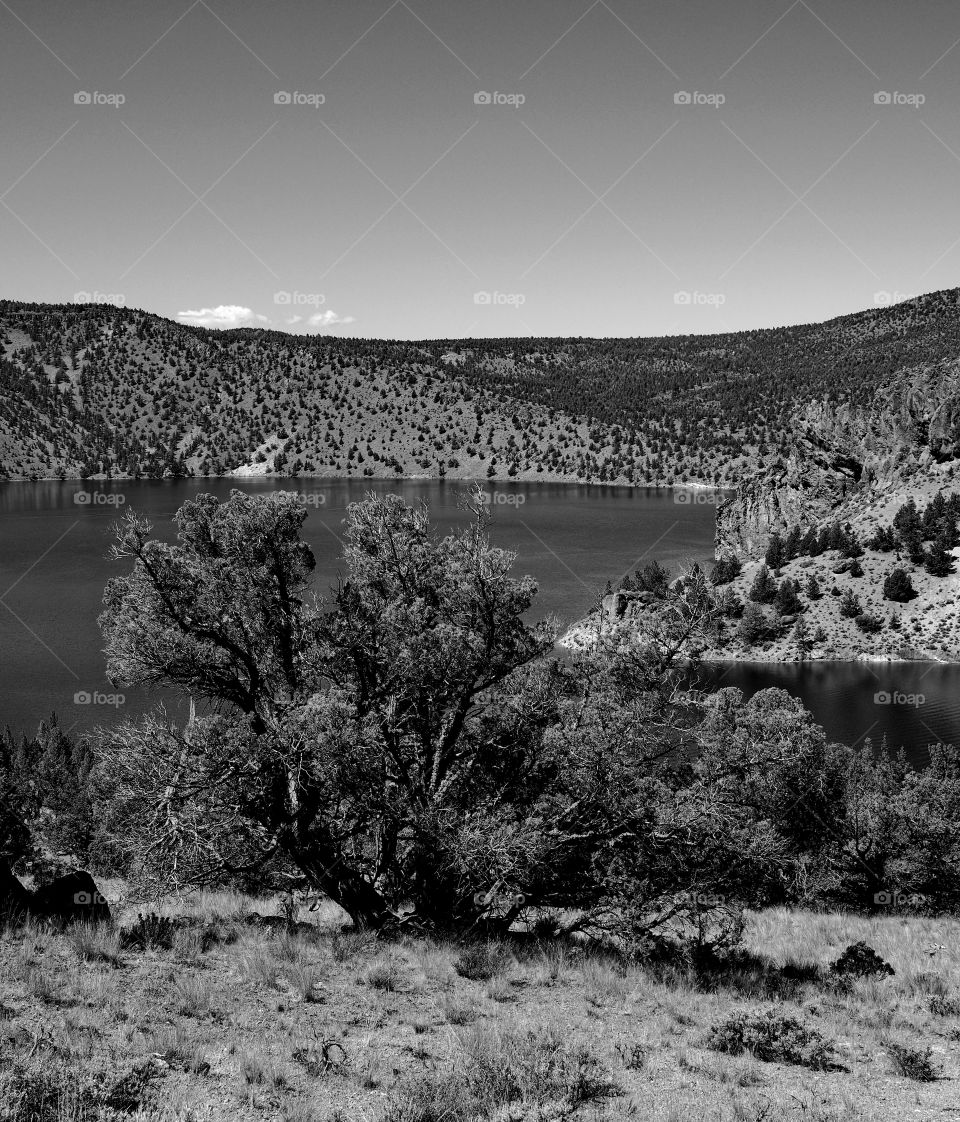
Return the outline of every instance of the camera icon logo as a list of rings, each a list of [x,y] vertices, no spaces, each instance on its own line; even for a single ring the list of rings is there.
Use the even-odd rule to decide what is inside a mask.
[[[482,291],[474,294],[474,304],[479,305],[490,305],[492,302],[492,295],[488,292]]]
[[[492,104],[492,95],[486,91],[477,91],[474,96],[474,103],[477,105],[488,105]]]
[[[77,91],[74,95],[73,100],[75,105],[90,105],[92,102],[92,97],[90,93],[86,91]]]
[[[674,304],[682,306],[690,305],[692,301],[691,293],[687,291],[679,291],[674,294]]]
[[[679,91],[674,94],[673,100],[676,105],[690,105],[692,102],[692,95],[687,91]]]
[[[290,105],[292,101],[291,94],[287,91],[278,91],[274,93],[273,98],[274,104],[279,105]]]
[[[73,698],[74,704],[81,705],[88,705],[92,703],[92,696],[90,692],[81,690],[76,692]]]
[[[273,301],[276,305],[290,305],[292,301],[291,293],[287,291],[279,291],[274,294]]]
[[[892,95],[887,91],[877,91],[874,95],[874,104],[879,105],[890,105],[892,101]]]
[[[73,499],[74,505],[90,505],[92,500],[92,496],[90,492],[82,491],[74,492]]]
[[[887,691],[879,691],[874,694],[874,703],[878,705],[890,705],[892,701],[891,694]]]

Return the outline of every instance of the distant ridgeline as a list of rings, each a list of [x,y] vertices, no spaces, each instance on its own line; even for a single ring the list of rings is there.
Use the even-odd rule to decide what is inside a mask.
[[[953,462],[960,397],[960,308],[956,289],[814,325],[710,336],[651,339],[521,339],[402,342],[303,336],[249,329],[222,332],[182,325],[138,310],[101,305],[40,305],[0,301],[0,478],[254,474],[380,477],[411,476],[731,486],[743,483],[735,500],[720,509],[719,550],[749,556],[764,548],[771,532],[825,517],[866,488],[899,484],[908,469],[928,473]]]

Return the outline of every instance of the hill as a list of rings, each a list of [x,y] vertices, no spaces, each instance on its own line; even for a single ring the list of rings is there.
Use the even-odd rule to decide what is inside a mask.
[[[817,324],[711,336],[650,339],[512,339],[406,342],[303,336],[249,329],[221,332],[178,324],[143,311],[102,305],[42,305],[0,301],[0,476],[12,479],[41,477],[263,474],[362,476],[422,475],[658,484],[736,485],[753,472],[777,471],[786,462],[808,462],[818,419],[834,419],[838,437],[851,416],[865,432],[882,417],[884,395],[907,376],[936,381],[960,354],[960,301],[955,289]],[[814,448],[856,483],[858,467]],[[738,536],[728,528],[754,516],[730,510],[725,521],[728,543]],[[952,444],[942,439],[937,454],[953,457]]]

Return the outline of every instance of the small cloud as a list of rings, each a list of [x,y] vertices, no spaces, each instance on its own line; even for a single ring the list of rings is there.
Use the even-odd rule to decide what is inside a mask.
[[[206,308],[178,312],[178,318],[194,325],[211,328],[229,329],[262,325],[271,323],[268,317],[254,313],[250,308],[237,305],[220,305],[212,308]]]
[[[316,328],[323,328],[348,324],[355,322],[355,317],[351,316],[342,316],[331,309],[328,309],[311,315],[308,320],[309,326]]]
[[[291,317],[288,317],[285,321],[286,324],[291,326],[301,322],[303,317],[299,315],[295,315]]]

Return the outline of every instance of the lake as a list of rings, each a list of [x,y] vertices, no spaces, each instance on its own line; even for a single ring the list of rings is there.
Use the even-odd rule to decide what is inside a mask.
[[[119,513],[132,508],[151,519],[159,538],[173,540],[172,516],[184,500],[206,491],[225,498],[233,487],[252,494],[281,489],[296,490],[309,510],[304,533],[316,556],[315,589],[325,593],[342,573],[342,523],[347,505],[371,491],[400,493],[407,502],[427,502],[439,533],[465,522],[463,482],[430,480],[375,481],[314,479],[279,480],[254,477],[226,480],[0,483],[0,723],[27,730],[55,710],[64,729],[82,730],[113,721],[117,713],[138,713],[157,699],[140,690],[125,690],[122,704],[105,676],[101,637],[96,624],[104,583],[121,569],[106,556]],[[516,572],[532,574],[541,585],[534,616],[553,615],[566,625],[584,614],[607,585],[654,557],[673,569],[713,557],[714,495],[664,489],[557,484],[484,483],[493,515],[493,542],[517,552]],[[706,668],[703,684],[736,685],[749,692],[774,684],[799,695],[834,738],[853,744],[866,736],[906,747],[913,758],[923,757],[930,742],[960,743],[960,668],[916,664],[884,665],[822,663],[799,666],[741,665]],[[164,702],[173,713],[182,712],[182,703],[165,693]]]

